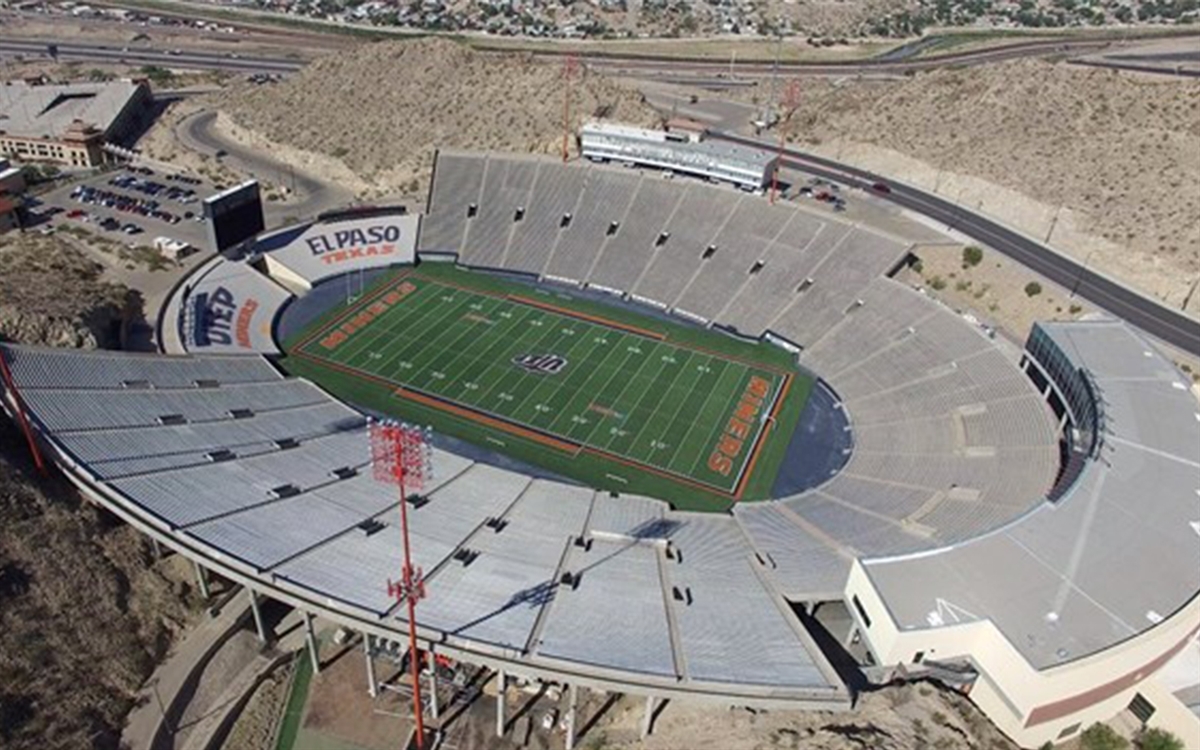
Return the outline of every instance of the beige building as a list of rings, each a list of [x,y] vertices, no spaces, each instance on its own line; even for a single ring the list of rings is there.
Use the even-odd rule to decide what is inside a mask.
[[[150,88],[144,81],[122,80],[104,83],[40,84],[8,82],[0,87],[0,154],[26,161],[49,162],[71,167],[92,167],[103,163],[109,158],[103,147],[105,143],[120,143],[137,133],[149,118]]]

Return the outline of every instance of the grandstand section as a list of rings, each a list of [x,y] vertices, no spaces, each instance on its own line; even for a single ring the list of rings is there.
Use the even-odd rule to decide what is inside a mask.
[[[796,207],[687,179],[664,180],[657,173],[523,157],[444,153],[438,157],[413,268],[373,269],[377,283],[355,301],[324,284],[339,285],[298,253],[346,219],[289,229],[261,242],[256,254],[283,260],[294,254],[297,278],[315,286],[287,310],[313,302],[285,344],[292,378],[261,356],[137,356],[0,346],[19,393],[5,390],[5,409],[23,404],[37,436],[80,490],[154,538],[253,590],[387,641],[399,641],[406,626],[386,588],[401,564],[396,498],[370,472],[364,412],[393,413],[424,423],[441,417],[432,465],[436,474],[409,508],[414,563],[423,569],[428,598],[417,609],[421,645],[462,660],[579,686],[671,699],[697,698],[731,706],[846,708],[851,697],[830,663],[857,662],[867,680],[937,677],[963,689],[1009,736],[1031,747],[1111,717],[1137,696],[1158,708],[1154,722],[1177,728],[1177,704],[1153,673],[1200,631],[1200,571],[1196,567],[1200,413],[1194,390],[1155,345],[1121,321],[1091,320],[1037,325],[1023,350],[889,275],[909,248],[899,240]],[[708,396],[737,403],[751,377],[763,377],[771,393],[818,378],[807,401],[827,410],[811,420],[803,398],[777,416],[779,439],[768,443],[738,503],[733,474],[754,463],[740,452],[727,484],[655,455],[655,439],[677,447],[706,441],[660,437],[689,425],[728,425]],[[246,328],[251,346],[206,351],[275,351],[270,326],[261,326],[290,296],[248,264],[216,259],[176,297],[227,289],[262,302]],[[600,338],[651,353],[660,372],[685,356],[739,375],[707,389],[699,404],[674,390],[674,379],[644,378],[592,358]],[[641,427],[598,444],[578,433],[579,408],[599,405],[593,425]],[[571,473],[570,461],[610,448],[619,436],[630,440],[591,472]],[[604,402],[591,374],[633,387],[632,401]],[[629,483],[631,463],[673,487]],[[803,482],[774,481],[780,465],[806,476]],[[825,447],[806,467],[796,445]],[[513,401],[479,407],[494,389]],[[179,321],[193,321],[195,307],[183,304]],[[496,335],[536,319],[519,336]]]
[[[676,514],[655,501],[634,496],[616,497],[479,463],[438,450],[433,459],[437,472],[421,503],[409,509],[414,561],[423,568],[429,593],[420,610],[421,637],[459,658],[507,662],[513,667],[599,685],[637,685],[657,695],[706,695],[764,705],[843,706],[847,696],[833,672],[777,598],[752,572],[752,552],[731,517]],[[156,538],[258,590],[381,637],[399,639],[405,623],[396,617],[385,583],[400,565],[401,547],[393,517],[397,500],[371,476],[364,420],[358,413],[326,397],[312,405],[310,397],[321,392],[303,380],[283,379],[261,358],[157,357],[56,351],[0,345],[38,432],[81,489]],[[657,638],[614,640],[613,586],[631,586],[642,619],[631,624],[658,623]],[[147,424],[151,408],[128,401],[129,413],[109,401],[129,394],[128,372],[145,372],[144,390],[189,419]],[[108,472],[104,456],[124,452],[131,445],[146,464],[135,471]],[[62,392],[90,394],[93,407],[75,399],[79,423],[51,405]],[[674,565],[692,601],[672,598],[657,571]],[[720,613],[726,585],[735,579],[740,589],[738,615]],[[96,455],[78,452],[82,435],[103,435]],[[209,453],[196,460],[175,461],[180,446]],[[662,624],[677,617],[687,623],[677,633]],[[565,571],[577,575],[573,583],[562,582]],[[747,639],[738,651],[723,647]],[[281,397],[265,386],[292,392]],[[212,402],[202,407],[198,392]]]
[[[809,345],[848,312],[871,280],[893,270],[907,255],[907,246],[892,238],[790,205],[771,205],[761,199],[693,180],[664,181],[654,173],[579,164],[565,165],[547,158],[440,153],[418,252],[454,254],[462,265],[526,273],[596,288],[664,309],[699,323],[717,322],[754,338],[769,330],[800,345]],[[477,198],[469,186],[479,185]]]
[[[989,674],[999,693],[975,697],[1010,732],[1028,729],[1031,736],[1052,737],[1080,711],[1111,715],[1129,702],[1133,689],[1153,670],[1154,659],[1174,652],[1198,627],[1195,511],[1200,471],[1200,408],[1193,393],[1172,364],[1123,322],[1101,320],[1066,324],[1037,324],[1025,365],[1059,394],[1085,374],[1095,385],[1103,417],[1102,446],[1076,446],[1091,454],[1081,475],[1056,503],[1044,503],[998,532],[932,554],[864,561],[849,590],[878,605],[873,638],[886,662],[902,661],[926,645],[950,640],[986,621],[1020,658],[1021,670],[983,648],[971,651],[982,672]],[[1023,724],[1015,729],[1008,711],[990,710],[990,702],[1003,699]],[[1051,378],[1044,367],[1070,361],[1071,369],[1054,369]],[[1108,649],[1114,654],[1107,661],[1089,658]]]

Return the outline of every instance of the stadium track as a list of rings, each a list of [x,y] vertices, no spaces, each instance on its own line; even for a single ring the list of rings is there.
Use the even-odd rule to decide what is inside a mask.
[[[1200,322],[1134,290],[1041,243],[984,216],[933,194],[858,168],[790,149],[784,149],[784,165],[827,179],[871,192],[878,197],[934,219],[981,242],[1115,316],[1123,319],[1152,336],[1193,356],[1200,356]],[[714,132],[711,137],[755,147],[775,149],[776,145],[726,132]],[[891,190],[887,193],[873,191],[871,185],[877,182],[886,183]]]

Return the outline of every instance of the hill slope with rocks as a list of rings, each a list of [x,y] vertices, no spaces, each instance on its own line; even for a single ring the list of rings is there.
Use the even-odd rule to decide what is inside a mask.
[[[287,148],[325,155],[344,164],[367,187],[419,195],[426,187],[436,148],[555,153],[561,148],[566,80],[560,65],[536,61],[529,55],[499,55],[476,52],[454,42],[438,39],[367,44],[353,51],[321,58],[287,81],[268,85],[239,84],[203,102],[227,115],[233,125],[250,132],[234,132],[251,143],[257,137],[286,148],[274,152],[287,159]],[[610,80],[577,72],[572,79],[571,127],[595,116],[648,125],[656,120],[655,112],[641,102],[640,94]]]
[[[103,267],[53,236],[12,232],[0,237],[0,340],[74,348],[114,347],[118,345],[120,323],[139,305],[136,295],[123,286],[102,280]]]
[[[1191,293],[1200,277],[1200,80],[1152,77],[1036,60],[1025,60],[967,69],[942,69],[897,82],[804,83],[789,126],[798,145],[893,176],[1003,219],[1102,269],[1179,308],[1187,300],[1189,311],[1200,315],[1200,298]]]

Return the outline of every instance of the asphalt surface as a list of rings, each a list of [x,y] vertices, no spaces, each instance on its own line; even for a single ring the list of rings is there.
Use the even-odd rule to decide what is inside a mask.
[[[1127,321],[1152,336],[1194,356],[1200,356],[1200,322],[1179,311],[1134,291],[1037,241],[1004,226],[982,215],[937,196],[854,167],[791,149],[784,149],[784,165],[850,186],[867,190],[902,207],[930,217],[990,247],[1111,314]],[[730,133],[713,133],[711,137],[758,147],[777,148],[777,144],[771,144]],[[888,193],[874,191],[871,186],[879,181],[891,187]]]
[[[1116,39],[1055,39],[1019,42],[978,50],[969,50],[913,59],[907,57],[914,50],[902,48],[875,58],[838,62],[802,61],[780,61],[778,71],[788,75],[810,75],[829,76],[871,74],[900,75],[952,65],[961,66],[986,64],[1020,58],[1052,55],[1075,56],[1108,52],[1151,37],[1131,33]],[[34,40],[0,37],[0,55],[48,56],[48,44],[57,44],[57,57],[65,61],[123,62],[127,64],[158,65],[164,67],[283,73],[295,72],[305,66],[306,61],[284,57],[234,56],[230,53],[208,53],[189,50],[155,49],[139,46],[119,47],[74,43],[70,41]],[[530,54],[535,57],[555,59],[568,54],[578,56],[596,71],[622,75],[664,74],[673,76],[706,75],[718,79],[725,79],[730,67],[728,61],[664,56],[610,54],[603,52],[548,51],[542,50]],[[769,75],[777,71],[773,63],[739,63],[735,68],[738,75]],[[493,54],[512,54],[487,51]]]
[[[161,67],[209,70],[225,70],[250,73],[257,72],[291,73],[306,66],[306,61],[293,59],[250,56],[232,56],[233,53],[211,53],[180,49],[177,55],[173,49],[155,49],[135,44],[125,47],[73,43],[69,41],[52,42],[13,38],[0,38],[0,56],[22,56],[27,58],[50,58],[49,44],[57,44],[57,59],[66,62],[103,62],[136,65],[156,65]]]
[[[185,147],[214,156],[223,152],[219,159],[258,179],[291,188],[295,199],[284,204],[263,203],[268,226],[277,226],[286,215],[302,219],[315,216],[323,211],[348,206],[354,197],[351,193],[339,187],[329,184],[251,149],[238,142],[224,138],[212,129],[217,113],[210,111],[201,111],[185,119],[177,126],[176,134]]]

